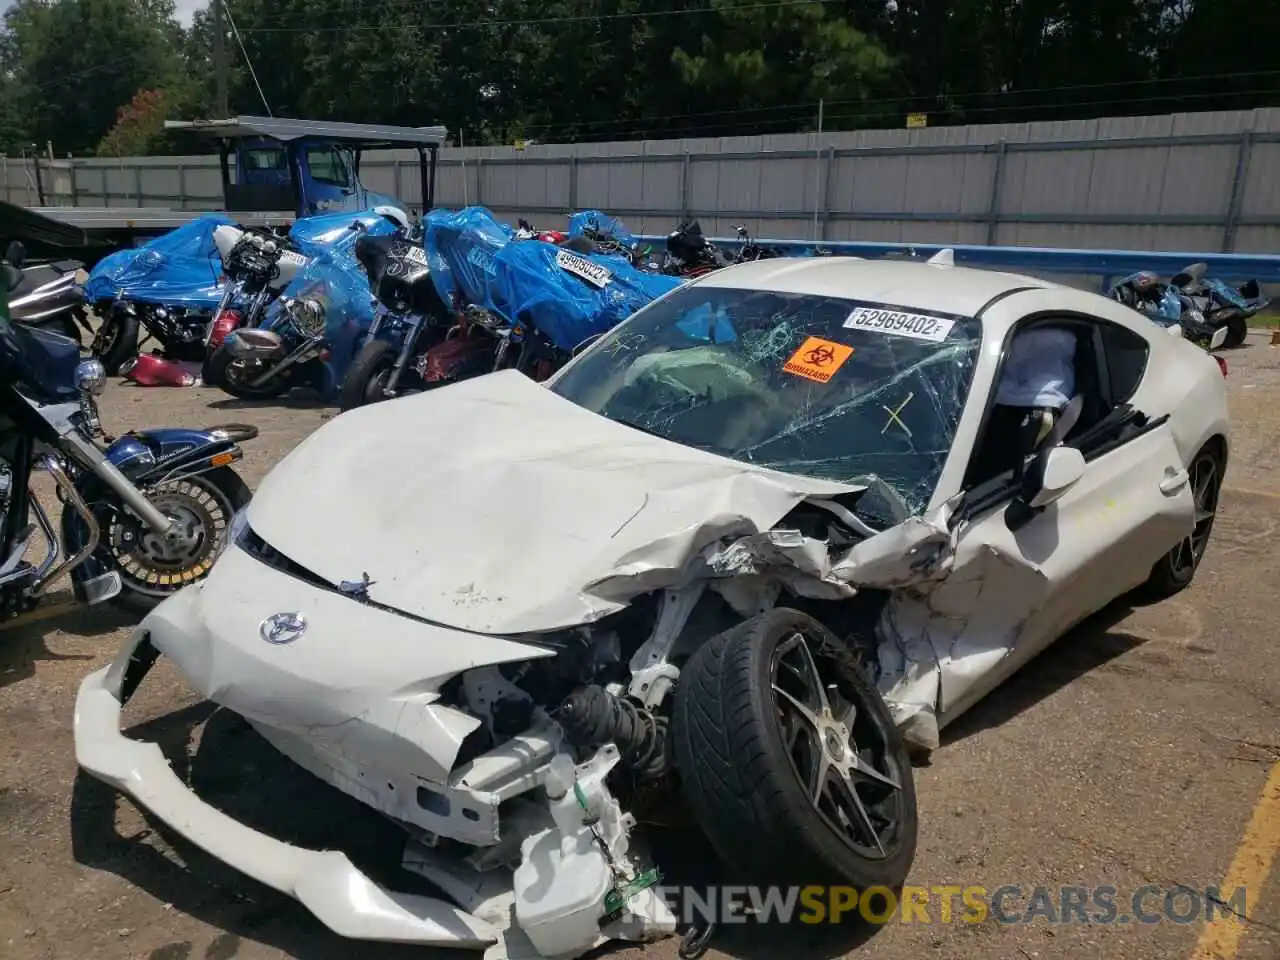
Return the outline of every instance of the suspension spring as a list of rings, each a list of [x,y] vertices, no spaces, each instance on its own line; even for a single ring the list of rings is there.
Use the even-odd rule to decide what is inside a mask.
[[[596,748],[612,742],[617,748],[623,763],[641,783],[659,779],[669,770],[670,764],[667,741],[667,720],[631,701],[613,696],[597,684],[576,689],[562,704],[558,712],[558,718],[566,736],[574,745],[586,748]]]

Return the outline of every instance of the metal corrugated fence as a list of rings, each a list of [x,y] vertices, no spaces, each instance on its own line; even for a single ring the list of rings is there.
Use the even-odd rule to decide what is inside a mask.
[[[698,216],[709,235],[730,235],[740,222],[759,235],[800,240],[850,240],[1265,253],[1280,250],[1280,109],[1018,124],[683,140],[442,150],[437,190],[438,206],[486,205],[501,217],[525,216],[555,228],[571,210],[596,207],[621,216],[635,232],[664,233],[683,215]],[[215,157],[151,157],[116,160],[76,159],[41,164],[47,202],[65,205],[216,209],[222,201]],[[411,152],[385,151],[365,155],[360,172],[368,187],[419,203],[415,161]],[[35,178],[30,161],[6,160],[0,168],[3,196],[14,203],[36,204]]]

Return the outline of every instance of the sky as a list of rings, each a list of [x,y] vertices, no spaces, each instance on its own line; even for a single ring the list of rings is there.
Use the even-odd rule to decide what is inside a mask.
[[[191,24],[195,11],[207,7],[209,0],[175,0],[176,15],[179,22],[186,26]],[[0,0],[0,15],[11,6],[13,0]]]

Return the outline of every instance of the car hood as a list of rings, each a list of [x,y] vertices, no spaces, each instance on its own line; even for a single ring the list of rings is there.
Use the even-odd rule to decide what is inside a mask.
[[[761,469],[646,434],[582,409],[515,371],[503,371],[413,396],[349,411],[329,422],[288,455],[264,480],[249,507],[247,520],[256,534],[289,559],[333,584],[370,578],[369,600],[436,623],[485,634],[511,634],[556,629],[592,621],[624,607],[635,595],[678,584],[703,549],[724,539],[766,532],[807,496],[837,496],[860,488]]]

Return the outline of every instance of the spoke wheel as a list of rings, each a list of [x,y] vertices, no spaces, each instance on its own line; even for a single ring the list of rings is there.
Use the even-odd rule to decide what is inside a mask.
[[[203,482],[203,477],[165,482],[148,491],[148,499],[175,522],[168,534],[160,535],[130,513],[119,513],[109,529],[107,538],[113,558],[128,590],[160,599],[204,577],[225,545],[227,527],[237,507],[233,496],[215,484]]]
[[[876,715],[858,710],[854,692],[841,691],[838,679],[822,672],[805,636],[797,631],[779,645],[775,653],[771,688],[779,727],[793,769],[814,808],[832,830],[860,856],[875,859],[886,857],[886,837],[891,841],[898,817],[897,803],[902,788],[887,764],[888,738]]]
[[[821,623],[798,611],[777,607],[705,642],[681,669],[671,724],[677,772],[691,811],[736,882],[791,885],[846,884],[864,890],[874,886],[892,889],[904,882],[914,856],[917,832],[915,793],[907,752],[889,709],[849,651]]]

